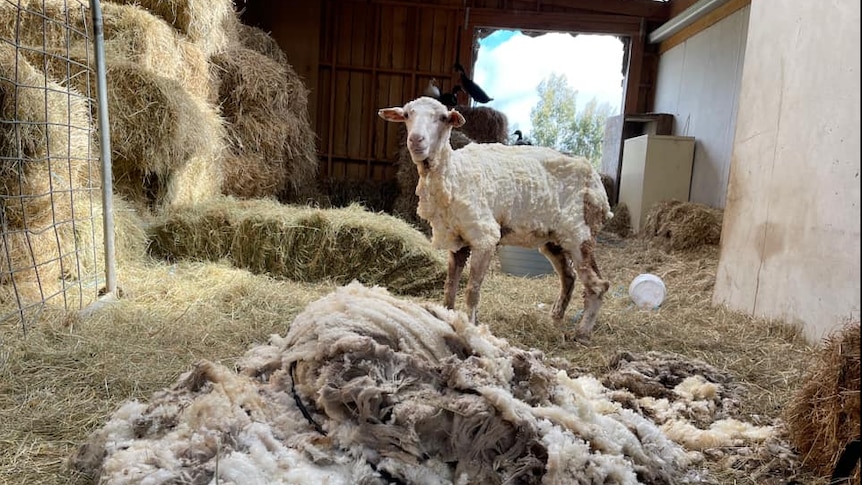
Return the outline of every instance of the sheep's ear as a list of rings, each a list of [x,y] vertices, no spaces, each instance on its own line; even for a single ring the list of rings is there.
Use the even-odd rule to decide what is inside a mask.
[[[466,121],[462,114],[456,110],[452,109],[449,113],[449,122],[453,128],[457,128],[463,126]]]
[[[394,122],[404,122],[405,120],[403,108],[399,107],[393,107],[391,108],[386,108],[378,110],[378,115],[382,118],[387,121]]]

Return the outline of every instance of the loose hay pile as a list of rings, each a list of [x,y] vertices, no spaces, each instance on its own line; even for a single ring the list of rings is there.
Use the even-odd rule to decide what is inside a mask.
[[[690,250],[709,245],[718,245],[720,241],[723,211],[698,203],[684,202],[677,200],[666,200],[655,204],[650,209],[646,217],[646,221],[641,229],[641,236],[647,238],[656,246],[666,250]]]
[[[199,207],[192,207],[170,211],[153,225],[151,250],[154,255],[173,260],[187,258],[204,261],[216,261],[226,258],[238,267],[247,269],[254,273],[307,282],[326,280],[343,283],[356,279],[367,284],[381,284],[400,294],[418,294],[441,289],[445,278],[445,257],[432,248],[427,238],[399,219],[387,215],[371,213],[358,206],[336,209],[319,209],[307,207],[285,206],[267,200],[245,201],[226,199]]]
[[[801,387],[784,413],[791,440],[799,451],[804,466],[809,467],[821,475],[830,476],[839,456],[849,442],[860,437],[860,404],[860,326],[858,322],[846,326],[840,331],[836,331],[826,339],[822,348],[814,359]],[[859,483],[860,471],[857,466],[854,476],[855,483]]]
[[[111,485],[145,477],[198,483],[357,483],[466,483],[667,484],[702,476],[696,465],[703,457],[668,438],[656,422],[632,408],[633,393],[608,389],[592,376],[571,376],[539,352],[522,350],[470,323],[465,315],[431,304],[417,304],[391,297],[385,290],[353,283],[308,306],[294,321],[285,337],[272,336],[269,344],[252,348],[238,363],[239,374],[213,362],[200,362],[170,389],[154,394],[149,403],[128,401],[79,450],[72,463],[80,471]],[[654,354],[636,368],[652,376],[661,373],[680,383],[666,382],[668,403],[700,410],[721,395],[721,372],[702,364],[688,365],[686,375],[675,374],[682,361],[665,362]],[[757,442],[771,430],[738,423],[737,444]],[[686,418],[677,416],[678,423],[690,423]]]

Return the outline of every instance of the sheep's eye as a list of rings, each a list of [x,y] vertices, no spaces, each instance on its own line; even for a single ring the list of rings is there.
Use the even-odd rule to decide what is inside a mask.
[[[441,115],[439,120],[442,122],[446,122],[448,117],[446,116],[448,115]]]
[[[404,113],[404,119],[409,119],[409,115],[408,113]]]

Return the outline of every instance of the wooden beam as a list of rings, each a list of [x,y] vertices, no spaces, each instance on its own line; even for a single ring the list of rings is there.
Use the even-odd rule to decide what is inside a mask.
[[[629,65],[627,70],[623,112],[626,115],[636,113],[640,108],[639,104],[641,77],[642,79],[643,60],[645,48],[646,36],[645,21],[638,34],[631,36],[629,47]]]
[[[469,28],[481,27],[505,29],[533,30],[622,35],[635,35],[640,32],[641,18],[616,15],[592,14],[578,14],[551,12],[519,11],[509,11],[481,8],[469,8]]]
[[[657,21],[662,22],[668,19],[671,15],[670,2],[661,2],[650,0],[541,0],[542,7],[560,7],[588,11],[644,18],[650,21]]]
[[[749,6],[752,0],[729,0],[728,2],[708,13],[687,27],[678,32],[659,44],[659,53],[661,54],[684,42],[695,35],[703,31],[744,7]]]

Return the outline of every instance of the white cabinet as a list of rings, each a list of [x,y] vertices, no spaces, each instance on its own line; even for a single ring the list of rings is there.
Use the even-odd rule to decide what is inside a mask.
[[[643,225],[647,214],[654,203],[668,199],[675,199],[687,202],[689,197],[695,142],[693,137],[653,135],[644,135],[624,140],[623,155],[619,188],[619,203],[625,203],[630,212],[633,232],[637,233]]]

